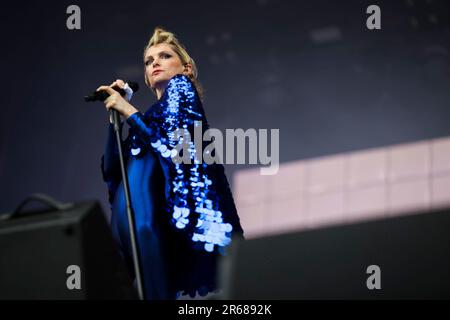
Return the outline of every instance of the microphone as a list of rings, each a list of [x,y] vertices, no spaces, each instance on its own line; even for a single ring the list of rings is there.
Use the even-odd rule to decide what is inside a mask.
[[[96,91],[84,97],[85,102],[103,101],[109,97],[109,93],[103,90],[99,91]],[[139,90],[139,86],[138,83],[130,81],[131,82],[127,82],[128,86],[133,90],[133,94]],[[117,87],[113,87],[113,89],[123,96],[126,94],[126,91],[116,86]]]

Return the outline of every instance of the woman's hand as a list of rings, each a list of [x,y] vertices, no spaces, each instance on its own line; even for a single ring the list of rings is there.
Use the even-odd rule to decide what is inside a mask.
[[[109,93],[110,96],[106,99],[104,101],[107,110],[109,111],[110,107],[116,110],[126,118],[127,118],[134,113],[139,111],[134,107],[127,101],[115,90],[112,88],[115,87],[124,88],[125,82],[119,79],[115,81],[109,86],[101,86],[95,91],[99,91],[103,90]]]

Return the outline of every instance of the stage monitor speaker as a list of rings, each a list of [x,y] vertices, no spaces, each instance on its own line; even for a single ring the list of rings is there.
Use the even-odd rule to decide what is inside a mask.
[[[136,299],[136,294],[124,263],[119,256],[108,225],[100,205],[94,201],[88,201],[75,204],[65,210],[40,210],[17,217],[0,221],[0,299]]]
[[[450,210],[443,209],[425,213],[417,213],[384,219],[271,236],[257,238],[234,242],[231,247],[227,256],[221,260],[221,285],[223,289],[222,298],[227,299],[450,299]]]

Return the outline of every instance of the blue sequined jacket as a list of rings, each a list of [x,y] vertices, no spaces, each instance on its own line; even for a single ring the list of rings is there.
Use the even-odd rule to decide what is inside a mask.
[[[243,232],[226,176],[223,165],[218,163],[211,164],[199,163],[193,138],[189,145],[189,153],[190,163],[176,163],[173,159],[177,154],[183,141],[175,135],[175,130],[184,129],[189,131],[190,137],[194,137],[194,126],[198,120],[202,122],[202,133],[209,128],[198,93],[190,79],[186,75],[179,74],[172,77],[162,97],[143,114],[139,112],[134,113],[126,120],[134,135],[134,139],[129,135],[127,139],[132,139],[123,144],[131,148],[123,150],[127,155],[138,156],[143,145],[153,148],[157,153],[165,179],[165,210],[172,226],[185,235],[185,239],[197,250],[225,254],[224,248],[231,243],[232,236],[238,236],[243,237]],[[104,172],[104,179],[108,184],[110,204],[112,200],[119,181],[108,180]],[[206,142],[203,142],[202,151],[205,150]]]

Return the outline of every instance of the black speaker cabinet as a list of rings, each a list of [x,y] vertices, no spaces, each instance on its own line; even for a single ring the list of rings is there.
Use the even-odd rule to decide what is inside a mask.
[[[257,238],[234,242],[227,255],[221,262],[223,295],[223,299],[450,299],[450,210],[444,209],[425,213],[417,213],[375,221],[371,221]]]
[[[118,254],[105,217],[98,202],[91,201],[74,204],[72,208],[60,211],[38,211],[16,218],[0,222],[0,299],[136,299],[135,291],[124,264]]]

